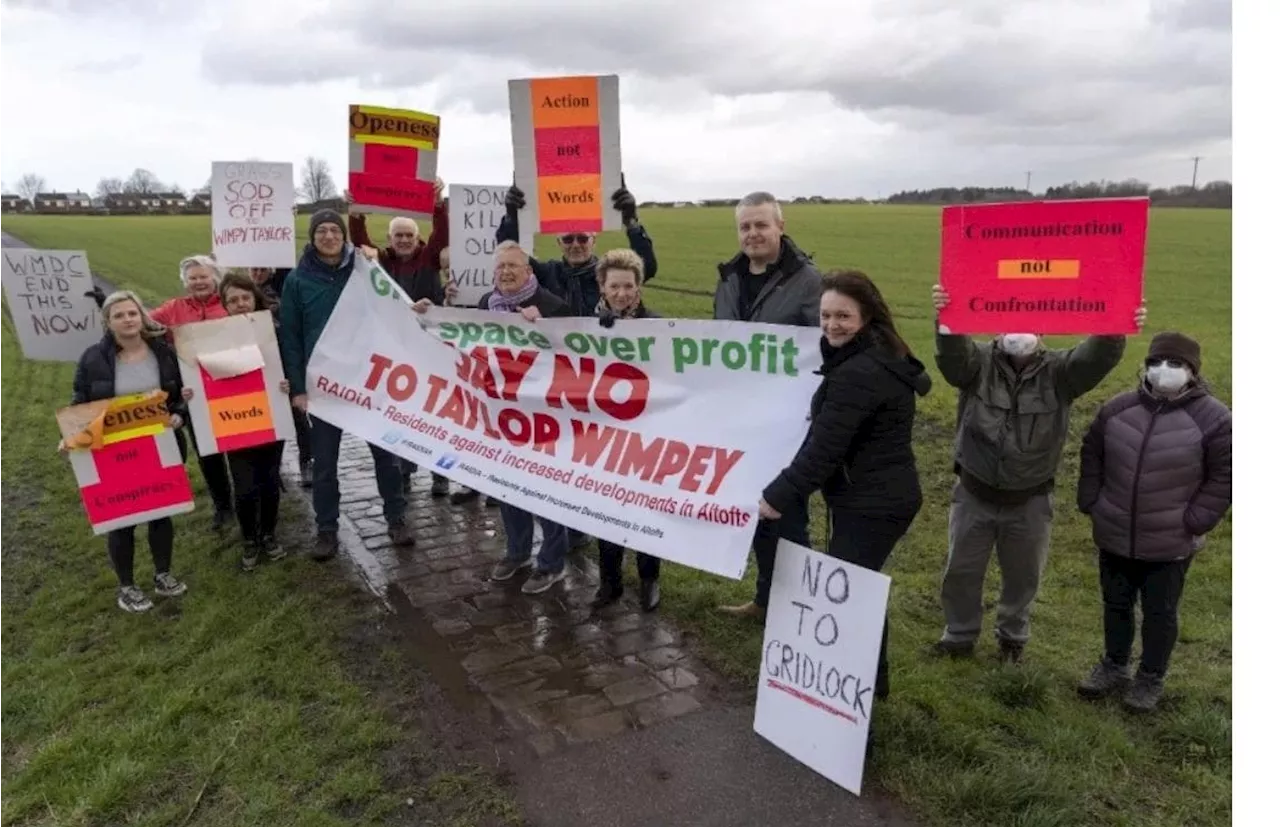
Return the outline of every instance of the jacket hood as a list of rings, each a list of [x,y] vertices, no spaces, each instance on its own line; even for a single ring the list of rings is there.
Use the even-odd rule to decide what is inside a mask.
[[[779,270],[785,275],[791,275],[812,261],[812,257],[803,251],[799,247],[789,235],[781,235],[780,253],[778,263]],[[719,265],[720,277],[723,281],[747,260],[745,253],[739,252],[728,261]]]
[[[873,333],[864,329],[849,342],[838,348],[833,348],[824,337],[820,343],[824,361],[818,372],[823,375],[828,374],[840,364],[864,352],[920,397],[926,396],[932,388],[932,381],[924,364],[914,356],[899,357],[882,344]]]

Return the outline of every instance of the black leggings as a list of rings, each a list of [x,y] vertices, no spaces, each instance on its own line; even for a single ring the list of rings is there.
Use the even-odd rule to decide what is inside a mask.
[[[106,541],[109,558],[117,574],[121,586],[134,586],[135,525],[108,532]],[[156,574],[168,573],[170,569],[173,549],[174,531],[172,520],[167,516],[147,523],[148,540]]]
[[[198,455],[198,463],[216,511],[224,512],[232,509],[232,498],[231,481],[228,472],[226,454]],[[188,429],[192,446],[198,446],[193,427],[189,425]]]
[[[829,507],[830,530],[827,553],[836,558],[877,572],[881,571],[896,544],[905,534],[914,518],[900,519],[868,518],[845,509]],[[875,689],[876,698],[886,697],[889,690],[888,650],[888,618],[886,614],[882,637]]]
[[[281,493],[280,482],[280,465],[284,448],[284,441],[236,450],[227,454],[235,489],[235,507],[243,539],[250,542],[275,533],[277,523]]]

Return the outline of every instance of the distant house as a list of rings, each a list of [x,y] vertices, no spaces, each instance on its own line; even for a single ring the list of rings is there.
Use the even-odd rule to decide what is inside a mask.
[[[187,205],[189,209],[207,213],[211,212],[212,198],[210,193],[206,192],[197,192],[192,196]]]
[[[23,213],[32,211],[32,205],[30,201],[18,195],[4,195],[0,197],[0,211],[7,213]]]
[[[70,211],[88,211],[92,209],[93,205],[93,200],[90,194],[77,190],[76,192],[67,194],[67,209]]]
[[[177,212],[185,208],[188,202],[185,194],[178,192],[153,193],[152,198],[158,200],[158,208],[165,211]]]
[[[103,200],[103,204],[109,211],[117,213],[132,212],[138,212],[141,208],[139,201],[139,197],[133,194],[121,193],[107,195]]]
[[[65,212],[68,208],[69,200],[67,194],[54,192],[36,193],[34,200],[34,206],[35,210],[45,212]]]

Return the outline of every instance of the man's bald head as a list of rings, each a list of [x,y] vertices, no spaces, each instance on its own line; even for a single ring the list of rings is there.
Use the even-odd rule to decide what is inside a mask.
[[[388,230],[388,241],[396,255],[401,258],[408,258],[415,254],[420,238],[418,225],[411,217],[397,216],[391,220]]]

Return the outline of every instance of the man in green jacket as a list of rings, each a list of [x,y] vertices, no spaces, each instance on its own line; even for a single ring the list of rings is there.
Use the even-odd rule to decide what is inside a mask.
[[[946,626],[936,649],[941,654],[972,656],[983,623],[982,589],[991,552],[994,546],[1002,580],[995,633],[1003,660],[1017,662],[1029,637],[1030,614],[1049,552],[1056,471],[1066,442],[1072,403],[1099,385],[1122,359],[1126,343],[1125,336],[1090,336],[1072,349],[1048,350],[1036,334],[1004,334],[981,344],[964,335],[949,335],[939,326],[936,335],[936,364],[943,378],[959,391],[954,461],[957,476],[949,514],[948,555],[941,594]],[[937,284],[933,289],[933,306],[940,312],[951,299]],[[1140,329],[1145,321],[1145,305],[1134,314]]]
[[[353,271],[356,249],[350,242],[340,213],[325,208],[313,214],[310,224],[310,242],[305,248],[296,268],[286,277],[280,299],[278,337],[284,371],[290,388],[294,407],[307,411],[306,370],[308,361]],[[342,429],[318,418],[310,418],[314,468],[312,493],[317,526],[317,542],[311,556],[321,562],[337,554],[340,493],[337,473]],[[370,442],[377,486],[392,543],[398,546],[414,545],[414,537],[405,524],[406,503],[398,458]]]

